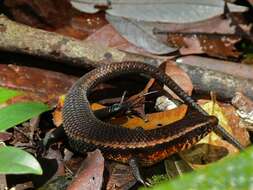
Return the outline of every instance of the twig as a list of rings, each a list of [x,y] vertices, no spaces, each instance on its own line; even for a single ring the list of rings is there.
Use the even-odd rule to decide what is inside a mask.
[[[155,59],[149,57],[123,52],[116,49],[104,47],[98,44],[78,40],[51,32],[41,30],[17,23],[10,20],[4,15],[0,15],[0,50],[14,52],[18,52],[47,58],[49,59],[67,63],[73,66],[77,66],[87,68],[91,67],[93,68],[105,63],[135,60],[158,66],[163,60]]]
[[[222,37],[240,37],[247,36],[246,34],[236,33],[237,34],[227,33],[216,33],[200,32],[191,32],[177,31],[173,31],[161,30],[157,28],[154,28],[153,31],[154,34],[162,34],[167,35],[169,34],[174,35],[191,36],[202,36],[204,35],[214,39],[218,38],[218,39]]]
[[[233,97],[235,93],[235,92],[239,91],[251,98],[253,98],[253,80],[247,79],[241,77],[237,77],[233,75],[228,74],[203,68],[196,66],[187,65],[187,64],[178,63],[178,64],[190,77],[193,83],[194,86],[194,90],[208,93],[212,91],[216,92],[220,97],[229,99]]]
[[[227,61],[216,59],[198,56],[194,56],[193,55],[189,56],[186,56],[177,58],[176,61],[177,63],[181,63],[189,65],[195,66],[212,70],[229,74],[233,75],[236,77],[240,77],[249,79],[253,80],[253,74],[252,76],[253,70],[253,66],[251,65],[244,64],[235,62]]]

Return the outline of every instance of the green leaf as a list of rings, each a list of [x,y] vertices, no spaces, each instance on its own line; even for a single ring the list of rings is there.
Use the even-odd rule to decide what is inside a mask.
[[[142,189],[151,190],[201,190],[218,189],[241,190],[252,189],[253,185],[253,179],[252,174],[253,168],[253,164],[252,160],[253,156],[253,147],[238,155],[226,158],[216,163],[210,165],[205,168],[198,170],[198,171],[183,175],[182,177],[176,179],[176,180],[164,182],[155,186],[151,188],[144,188]]]
[[[22,92],[14,90],[13,90],[6,88],[0,87],[0,103],[4,103],[5,102],[9,99],[11,99],[11,98],[16,96],[22,93]]]
[[[6,146],[2,146],[4,147],[0,147],[0,174],[36,174],[40,175],[42,174],[42,170],[40,165],[36,159],[30,154],[20,149],[14,147]]]
[[[0,109],[0,131],[3,131],[8,129],[27,120],[32,118],[44,112],[49,110],[49,107],[46,105],[42,103],[34,102],[28,102],[24,103],[21,103],[13,104],[4,108]]]

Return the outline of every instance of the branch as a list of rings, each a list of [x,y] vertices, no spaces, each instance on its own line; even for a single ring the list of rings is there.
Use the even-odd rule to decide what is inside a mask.
[[[209,69],[203,68],[196,66],[186,65],[188,64],[177,63],[190,77],[193,83],[195,91],[207,92],[208,94],[211,90],[212,91],[216,92],[220,97],[229,99],[233,97],[235,93],[235,92],[239,91],[246,95],[247,96],[253,99],[253,80],[240,77],[236,77],[236,76],[224,73],[218,71],[214,71]]]
[[[163,61],[149,57],[133,54],[120,51],[116,49],[104,47],[98,44],[78,40],[55,33],[42,30],[23,25],[10,20],[4,15],[0,15],[0,50],[14,52],[18,52],[47,58],[52,60],[56,60],[61,62],[65,62],[73,66],[83,67],[85,68],[92,67],[96,67],[100,65],[105,63],[127,61],[125,60],[131,61],[132,60],[145,62],[157,66]]]

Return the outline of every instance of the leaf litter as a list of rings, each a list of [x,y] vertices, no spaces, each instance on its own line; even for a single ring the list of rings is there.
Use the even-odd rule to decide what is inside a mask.
[[[202,54],[202,57],[193,56],[193,63],[207,56],[212,57],[213,61],[218,61],[220,65],[230,63],[223,63],[220,58],[227,60],[232,57],[238,63],[243,52],[236,45],[247,38],[238,33],[229,16],[227,18],[223,17],[224,1],[205,2],[201,4],[195,1],[186,6],[186,1],[173,2],[169,1],[164,2],[142,1],[138,3],[130,1],[111,2],[111,8],[95,13],[94,6],[107,8],[107,1],[90,2],[86,1],[71,1],[72,5],[79,10],[88,10],[93,13],[83,13],[73,8],[68,1],[54,1],[47,0],[39,2],[31,1],[9,1],[4,2],[6,8],[16,21],[35,27],[73,37],[77,39],[101,44],[118,49],[154,58],[168,60],[160,67],[170,76],[189,94],[195,95],[196,87],[191,81],[188,75],[173,62],[173,57],[167,54],[174,54],[181,59],[182,55],[195,54]],[[48,175],[48,179],[44,183],[39,185],[35,181],[31,184],[35,187],[44,186],[46,182],[69,189],[92,188],[95,184],[97,189],[134,189],[138,187],[129,167],[122,165],[118,165],[109,161],[104,162],[104,158],[98,150],[88,154],[87,158],[83,155],[74,154],[67,151],[68,146],[64,139],[51,145],[46,156],[41,155],[34,146],[50,130],[62,126],[61,110],[64,103],[64,95],[80,75],[73,76],[66,73],[56,72],[46,68],[37,69],[35,65],[31,67],[0,64],[3,72],[0,78],[1,86],[22,91],[22,95],[10,99],[6,104],[13,104],[30,100],[37,100],[48,104],[52,107],[56,105],[53,115],[53,123],[49,118],[51,114],[47,113],[38,117],[33,127],[29,127],[32,123],[23,123],[24,128],[19,127],[4,133],[0,133],[0,140],[10,144],[29,147],[27,140],[32,142],[31,147],[32,153],[55,161],[61,171],[54,171],[54,175]],[[137,89],[136,78],[132,79],[129,77],[124,85],[117,85],[115,80],[109,84],[104,84],[93,93],[92,104],[93,109],[100,109],[113,103],[118,103],[122,98],[123,91],[127,92],[127,101],[134,101],[141,93],[148,94],[137,100],[138,106],[134,108],[134,113],[129,112],[126,119],[121,119],[127,116],[121,113],[114,118],[106,120],[109,122],[124,123],[123,126],[131,128],[137,124],[145,129],[158,128],[181,119],[187,111],[187,107],[183,104],[171,110],[155,110],[155,103],[158,98],[165,96],[163,101],[167,102],[167,97],[170,90],[159,86],[155,81],[147,88],[148,81],[142,79],[141,88]],[[224,157],[238,152],[234,147],[216,135],[212,133],[190,149],[180,153],[176,159],[169,158],[165,167],[172,166],[176,177],[184,170],[188,171],[189,167],[196,168],[203,167]],[[249,134],[246,129],[239,127],[241,121],[234,108],[230,105],[209,101],[203,105],[219,118],[221,125],[245,146],[250,144]],[[229,3],[229,8],[233,11],[244,12],[247,8]],[[239,19],[238,25],[246,28],[246,33],[250,31],[250,25]],[[84,167],[79,171],[79,175],[75,176],[81,162],[89,168]],[[105,91],[110,92],[108,97],[98,96]],[[33,12],[25,11],[24,7],[28,7]],[[206,12],[201,12],[201,8],[206,8]],[[176,95],[172,95],[171,99],[177,99]],[[68,176],[67,178],[57,178],[63,176]],[[238,18],[243,15],[237,13]],[[69,176],[73,181],[69,183]],[[105,172],[109,167],[109,173]],[[64,155],[67,160],[63,160]],[[47,167],[42,169],[47,171]]]

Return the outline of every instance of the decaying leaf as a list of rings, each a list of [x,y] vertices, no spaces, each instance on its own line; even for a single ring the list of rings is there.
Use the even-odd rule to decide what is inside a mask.
[[[208,114],[213,115],[217,117],[219,121],[219,124],[231,134],[232,133],[232,129],[231,128],[228,124],[228,120],[224,115],[223,111],[217,102],[213,101],[210,101],[203,104],[201,104],[201,106]],[[199,142],[202,143],[208,143],[213,142],[221,138],[218,136],[213,132]]]
[[[173,79],[186,93],[190,95],[192,94],[193,86],[193,85],[190,78],[186,73],[184,70],[177,66],[176,65],[173,61],[169,61],[165,62],[160,66],[163,70],[164,68],[165,73]],[[166,92],[167,91],[175,97],[177,97],[169,88],[165,87]]]
[[[86,39],[86,41],[92,41],[93,43],[97,43],[110,47],[115,48],[129,52],[136,53],[140,53],[142,54],[147,52],[142,48],[138,47],[134,45],[129,42],[124,38],[109,24],[107,24],[95,32]]]
[[[180,48],[180,53],[184,55],[191,54],[200,54],[205,53],[211,56],[224,58],[229,57],[237,57],[240,55],[234,46],[242,37],[247,38],[237,31],[235,26],[236,25],[232,24],[231,18],[225,18],[221,16],[216,16],[216,17],[198,22],[194,23],[182,24],[153,24],[154,28],[154,32],[159,40],[166,42],[175,47]],[[234,18],[236,18],[240,27],[246,28],[245,31],[250,31],[250,25],[248,25],[243,16],[239,14],[232,14]]]
[[[10,9],[9,10],[17,21],[33,26],[50,28],[51,27],[58,27],[63,25],[67,23],[69,20],[71,14],[71,6],[67,0],[54,0],[56,1],[46,0],[39,1],[33,0],[5,0],[4,2],[5,6],[9,7]],[[31,11],[27,11],[28,8]]]
[[[11,133],[5,132],[0,132],[0,142],[3,142],[11,139],[12,135]]]
[[[50,71],[36,68],[32,68],[24,66],[8,65],[0,64],[0,86],[5,87],[12,89],[16,89],[23,92],[20,96],[15,97],[11,99],[8,103],[31,101],[38,101],[47,103],[50,105],[54,105],[57,101],[58,97],[63,94],[65,94],[75,81],[77,78],[70,76],[57,72]]]
[[[114,118],[111,122],[115,124],[122,124],[124,127],[133,129],[137,127],[141,127],[145,129],[145,130],[149,130],[162,127],[170,124],[182,119],[185,115],[187,110],[187,106],[186,105],[182,105],[177,108],[170,110],[166,110],[168,111],[154,113],[148,114],[146,114],[146,119],[147,119],[146,123],[142,118],[136,116],[126,117],[128,116],[115,119]]]
[[[183,160],[179,154],[173,154],[173,155],[166,159],[164,162],[166,173],[169,178],[172,179],[179,176],[183,175],[183,173],[189,172],[193,171],[192,167],[184,160]]]
[[[133,176],[131,168],[127,165],[125,165],[117,163],[114,163],[110,165],[109,170],[109,177],[108,182],[106,188],[106,190],[128,190],[137,182],[134,176]]]
[[[140,47],[151,53],[156,54],[165,54],[170,53],[176,51],[176,48],[173,48],[159,41],[153,33],[144,26],[146,25],[139,25],[137,21],[126,18],[120,17],[116,17],[108,15],[106,17],[107,19],[114,28],[126,39],[130,42],[138,47]]]
[[[104,25],[108,23],[105,19],[105,13],[101,12],[93,14],[81,13],[72,7],[68,0],[54,0],[56,1],[48,0],[35,1],[33,0],[5,0],[4,3],[13,17],[13,19],[19,22],[30,26],[52,31],[79,39],[84,39],[95,31],[102,27]]]
[[[212,38],[212,34],[208,34],[202,35],[194,34],[190,37],[188,37],[183,34],[172,34],[168,35],[168,42],[169,44],[173,44],[173,46],[180,48],[180,52],[182,55],[195,54],[201,54],[205,53],[211,56],[223,58],[230,57],[239,57],[240,53],[238,52],[234,46],[240,39],[240,37],[236,36],[221,36],[218,38]]]
[[[235,95],[232,100],[232,104],[237,108],[237,113],[242,119],[244,121],[252,125],[253,123],[253,101],[249,98],[244,95],[240,92],[236,92]]]
[[[240,117],[238,116],[235,108],[229,104],[222,104],[221,107],[223,111],[224,115],[227,119],[228,121],[228,125],[231,127],[233,136],[245,147],[247,147],[250,143],[250,137],[249,133],[246,128],[241,127]]]
[[[188,149],[181,152],[180,151],[180,155],[191,167],[195,169],[205,167],[206,165],[219,160],[228,155],[229,153],[228,149],[224,147],[219,145],[219,146],[206,143],[199,143]],[[223,145],[227,146],[228,145],[230,144],[225,142]]]
[[[62,109],[64,104],[65,96],[63,95],[59,97],[58,102],[56,106],[56,108],[52,114],[53,116],[53,121],[55,126],[59,127],[63,122],[62,113]]]
[[[163,22],[180,23],[195,22],[201,20],[207,19],[212,17],[223,13],[224,5],[224,1],[216,0],[181,0],[177,1],[171,0],[141,0],[137,1],[133,0],[111,0],[111,5],[108,6],[111,8],[105,11],[111,15],[129,18],[133,18],[137,20],[141,20],[153,22]],[[93,7],[95,4],[100,5],[98,4],[108,5],[106,0],[71,0],[71,4],[76,8],[82,11],[87,12],[93,13],[99,11]],[[244,7],[229,3],[228,6],[232,12],[242,12],[247,9]]]
[[[68,186],[67,190],[78,190],[83,189],[88,190],[101,189],[103,180],[104,163],[104,159],[100,151],[99,150],[95,150],[95,151],[89,153],[87,157],[83,162],[77,174],[71,184]]]
[[[204,138],[191,148],[187,150],[182,151],[180,154],[193,168],[197,168],[202,167],[209,163],[214,162],[228,155],[233,154],[239,151],[232,145],[218,136],[212,131],[209,135]],[[214,115],[218,118],[220,122],[219,124],[223,127],[239,141],[242,145],[246,147],[250,143],[249,136],[248,132],[244,129],[239,127],[239,118],[236,114],[235,110],[232,105],[224,104],[219,104],[212,101],[199,101],[202,106],[209,114]]]
[[[107,20],[105,18],[105,14],[102,12],[98,12],[100,13],[92,14],[86,14],[84,13],[80,15],[72,17],[70,22],[69,27],[75,31],[78,31],[83,34],[83,36],[79,37],[80,36],[75,37],[79,39],[84,39],[92,34],[96,31],[102,28],[107,24],[108,24]],[[67,31],[66,34],[66,35],[71,36]],[[56,30],[56,32],[61,33],[63,32],[59,32],[59,30]],[[87,35],[84,35],[85,33]]]

